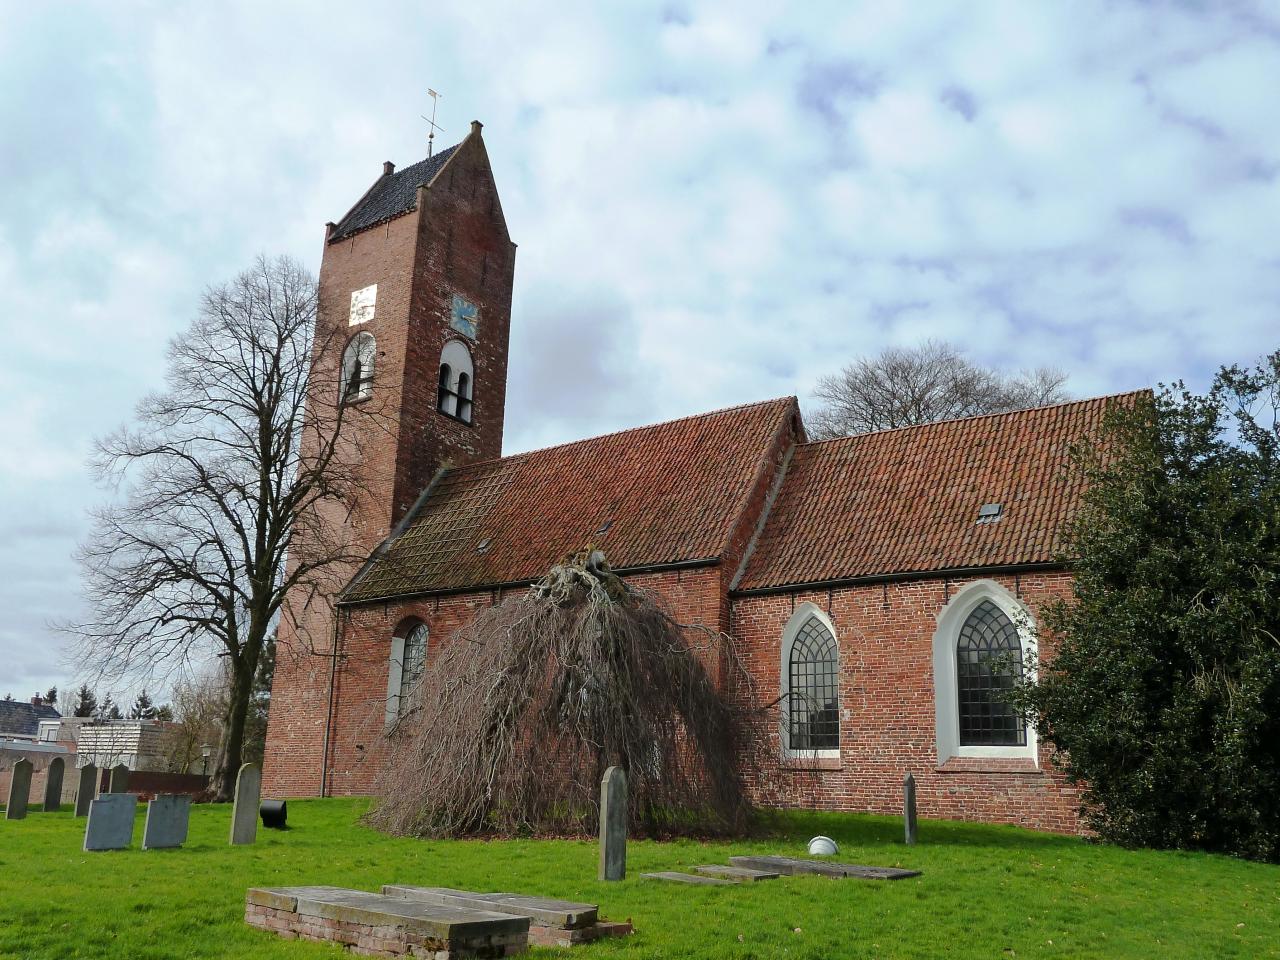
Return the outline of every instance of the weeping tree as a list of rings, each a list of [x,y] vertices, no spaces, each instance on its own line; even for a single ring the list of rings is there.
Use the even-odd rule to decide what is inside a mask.
[[[344,430],[344,422],[357,416],[376,425],[387,423],[377,403],[333,403],[341,388],[344,331],[316,333],[317,281],[293,260],[260,258],[250,270],[206,292],[193,323],[169,344],[165,386],[139,402],[134,422],[99,440],[91,466],[115,498],[95,513],[93,531],[78,551],[90,614],[84,621],[62,625],[80,641],[76,660],[97,665],[100,675],[168,681],[188,674],[213,655],[223,663],[228,686],[212,789],[215,799],[230,799],[242,757],[255,677],[287,591],[332,591],[334,578],[364,558],[322,521],[324,516],[348,511],[364,489],[361,447],[377,440],[378,430]]]
[[[679,623],[658,595],[627,584],[611,572],[600,551],[585,551],[557,566],[528,590],[480,613],[435,656],[417,683],[394,731],[396,761],[383,771],[379,794],[384,798],[368,817],[375,826],[393,833],[436,837],[487,834],[579,835],[597,829],[599,782],[606,767],[619,764],[628,774],[630,829],[646,835],[737,833],[749,828],[754,812],[745,790],[765,738],[761,713],[752,707],[749,678],[728,637],[711,630]]]

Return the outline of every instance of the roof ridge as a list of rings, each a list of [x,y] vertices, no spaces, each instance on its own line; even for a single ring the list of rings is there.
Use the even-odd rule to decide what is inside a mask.
[[[1107,400],[1113,400],[1151,393],[1151,387],[1064,401],[1057,403],[998,412],[972,415],[884,429],[817,440],[810,440],[797,446],[801,447],[809,447],[911,430],[920,430],[949,424],[1011,416]]]
[[[755,407],[791,402],[798,402],[795,396],[786,396],[739,404],[700,413],[621,429],[558,444],[551,444],[512,454],[469,463],[448,469],[453,474],[506,461],[510,461],[549,451],[556,450],[645,430],[677,424],[700,419],[705,419]]]

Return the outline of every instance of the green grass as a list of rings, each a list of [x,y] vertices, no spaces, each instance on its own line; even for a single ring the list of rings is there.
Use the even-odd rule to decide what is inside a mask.
[[[31,813],[25,821],[0,822],[0,958],[122,957],[132,960],[183,957],[326,958],[340,955],[329,945],[283,941],[242,923],[244,891],[254,885],[332,884],[372,890],[387,882],[522,892],[597,902],[609,919],[634,919],[636,935],[575,950],[577,958],[697,956],[735,958],[1072,957],[1127,958],[1280,957],[1280,868],[1210,855],[1130,851],[1011,828],[923,821],[919,846],[906,848],[896,818],[795,813],[783,819],[784,834],[772,840],[728,843],[632,842],[626,882],[597,883],[595,845],[576,841],[441,842],[388,838],[356,823],[367,800],[291,801],[288,832],[261,831],[255,847],[227,846],[228,806],[193,807],[190,839],[182,850],[141,852],[141,807],[134,850],[91,854],[81,852],[84,822],[66,813]],[[740,887],[688,887],[638,880],[639,872],[725,861],[730,854],[771,852],[803,855],[804,840],[820,832],[840,842],[840,861],[921,869],[923,877],[893,882],[788,878]]]

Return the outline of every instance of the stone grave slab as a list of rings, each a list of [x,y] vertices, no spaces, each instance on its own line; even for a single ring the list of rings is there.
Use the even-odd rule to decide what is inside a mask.
[[[256,840],[261,787],[261,767],[254,763],[244,763],[238,772],[234,795],[229,843],[233,845],[253,844]]]
[[[921,875],[919,871],[849,864],[775,856],[730,856],[731,865],[758,870],[772,871],[789,876],[804,874],[811,874],[833,878],[851,878],[885,880],[897,880]]]
[[[108,793],[99,796],[91,802],[86,829],[83,850],[90,851],[125,849],[131,846],[138,796],[131,794],[114,794]]]
[[[143,850],[181,847],[187,838],[188,832],[191,797],[185,795],[160,795],[148,802],[142,845]]]
[[[692,874],[675,871],[660,871],[640,874],[641,878],[694,885],[713,886],[736,886],[735,881],[697,874]]]
[[[288,937],[338,943],[358,953],[377,956],[431,956],[439,960],[476,957],[503,957],[527,950],[529,919],[493,911],[415,901],[338,887],[251,888],[246,895],[246,923]]]
[[[7,799],[5,820],[17,820],[24,819],[27,813],[33,769],[32,761],[25,759],[20,759],[14,763],[11,773],[10,787]]]
[[[95,798],[97,791],[99,771],[96,765],[89,764],[79,770],[75,806],[75,817],[88,816],[91,801]]]
[[[448,904],[494,910],[530,918],[529,943],[541,946],[575,946],[605,937],[625,935],[633,931],[631,924],[605,921],[598,918],[598,905],[585,903],[507,893],[478,893],[445,888],[389,884],[382,887],[383,894],[430,903]]]
[[[121,763],[110,769],[108,788],[108,792],[114,794],[121,794],[127,792],[128,788],[129,774],[129,769],[126,764]]]
[[[42,805],[44,811],[56,811],[60,810],[65,766],[65,760],[61,757],[53,757],[46,771],[45,787]]]
[[[716,877],[742,883],[779,878],[780,874],[775,871],[767,871],[735,866],[715,865],[701,865],[693,868],[694,872],[702,875]]]

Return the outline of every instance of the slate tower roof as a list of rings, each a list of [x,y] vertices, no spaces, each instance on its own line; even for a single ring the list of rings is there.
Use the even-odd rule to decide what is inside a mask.
[[[330,233],[329,242],[334,242],[413,210],[416,204],[416,193],[419,186],[430,183],[460,145],[455,145],[399,171],[385,173],[340,221]]]

